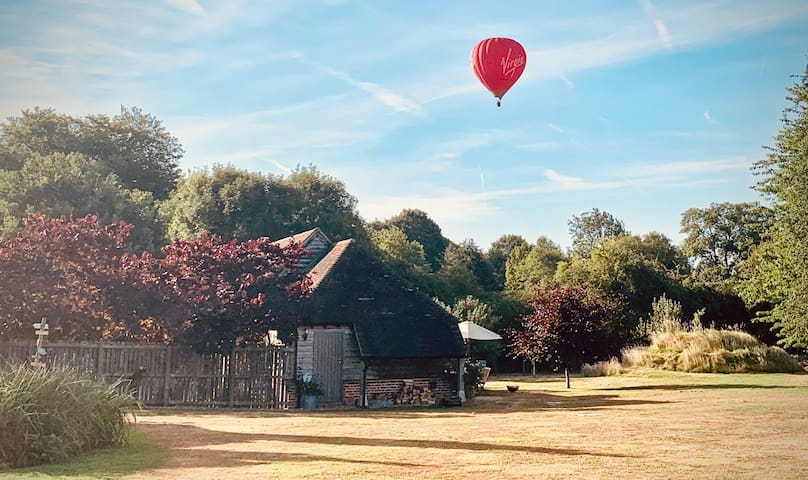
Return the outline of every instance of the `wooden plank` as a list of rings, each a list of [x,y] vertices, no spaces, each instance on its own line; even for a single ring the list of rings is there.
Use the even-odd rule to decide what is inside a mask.
[[[235,388],[233,375],[236,367],[234,365],[234,360],[236,353],[232,352],[227,358],[227,379],[228,401],[228,406],[232,407],[233,406],[235,394],[234,389]]]
[[[230,356],[218,354],[198,355],[186,348],[169,346],[162,344],[144,344],[82,341],[78,342],[50,342],[45,360],[46,368],[70,366],[81,372],[93,374],[102,381],[114,381],[120,378],[132,380],[119,386],[122,391],[133,387],[137,399],[147,405],[222,406],[245,406],[277,409],[287,407],[287,383],[294,378],[292,356],[294,349],[289,347],[249,347],[236,349]],[[5,361],[28,363],[36,345],[34,340],[2,340],[0,344],[0,357]]]
[[[104,381],[103,370],[103,351],[104,347],[103,343],[99,342],[97,347],[95,375],[98,381]]]
[[[320,384],[324,392],[322,399],[323,403],[334,403],[342,401],[342,372],[343,350],[343,330],[318,330],[315,337],[314,346],[314,367],[313,372]]]
[[[172,349],[170,345],[165,347],[165,353],[164,357],[165,367],[163,381],[163,391],[162,406],[170,406],[171,373],[171,351]]]

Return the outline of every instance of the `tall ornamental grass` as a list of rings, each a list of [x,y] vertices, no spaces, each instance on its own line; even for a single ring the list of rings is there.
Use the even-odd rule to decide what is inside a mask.
[[[684,328],[673,328],[669,325],[664,329],[651,334],[651,344],[646,347],[636,347],[624,350],[622,354],[623,365],[630,367],[645,367],[697,373],[729,373],[762,372],[797,373],[804,371],[796,359],[779,347],[768,346],[760,342],[751,335],[742,331],[695,328],[688,330]]]
[[[584,377],[607,376],[621,375],[622,369],[621,362],[615,357],[611,357],[608,361],[602,361],[591,364],[584,364],[581,368],[581,372]]]
[[[103,447],[124,445],[127,441],[130,423],[134,409],[138,407],[137,401],[130,395],[117,393],[118,384],[99,383],[68,368],[63,368],[52,371],[32,369],[25,365],[0,365],[0,469],[61,462],[80,453]]]

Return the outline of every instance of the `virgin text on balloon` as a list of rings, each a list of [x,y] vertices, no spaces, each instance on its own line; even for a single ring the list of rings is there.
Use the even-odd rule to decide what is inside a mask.
[[[511,58],[512,49],[509,48],[506,56],[501,59],[501,64],[502,68],[503,76],[513,76],[517,69],[525,63],[525,58],[522,56]]]

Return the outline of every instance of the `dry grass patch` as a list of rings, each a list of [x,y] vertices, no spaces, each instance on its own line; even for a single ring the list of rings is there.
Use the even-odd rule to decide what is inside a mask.
[[[132,480],[163,478],[179,479],[294,478],[506,478],[510,479],[563,478],[613,479],[618,478],[799,478],[808,451],[808,375],[726,375],[672,374],[643,370],[612,377],[576,378],[570,391],[561,377],[492,377],[479,397],[465,407],[441,409],[415,408],[311,412],[189,411],[150,411],[141,416],[137,427],[170,449],[167,465],[125,478]],[[506,385],[520,385],[519,392],[508,393]]]
[[[581,368],[581,374],[585,377],[619,375],[623,369],[620,361],[616,357],[612,357],[607,361],[603,361],[592,364],[584,364]]]
[[[629,367],[644,367],[678,371],[702,373],[736,373],[753,372],[798,373],[804,370],[796,359],[780,348],[765,345],[744,331],[695,328],[691,330],[677,329],[668,329],[653,334],[650,346],[627,349],[623,353],[623,362]]]

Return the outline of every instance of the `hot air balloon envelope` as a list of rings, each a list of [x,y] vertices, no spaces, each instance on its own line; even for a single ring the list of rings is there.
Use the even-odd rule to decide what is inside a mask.
[[[471,54],[471,62],[474,72],[483,85],[497,98],[501,99],[520,77],[525,69],[526,61],[526,53],[523,47],[517,41],[507,38],[495,37],[482,40],[473,47]]]

